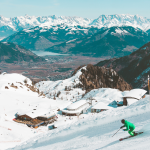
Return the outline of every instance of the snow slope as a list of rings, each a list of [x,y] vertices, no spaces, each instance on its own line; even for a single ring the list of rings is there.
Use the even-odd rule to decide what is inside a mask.
[[[81,69],[85,69],[86,71],[86,66],[77,71],[77,73],[70,78],[64,80],[52,81],[42,81],[36,84],[36,86],[40,91],[44,93],[46,97],[53,99],[60,100],[67,100],[73,102],[75,102],[79,100],[87,100],[89,103],[89,101],[92,97],[93,101],[93,103],[94,105],[96,101],[97,103],[100,99],[101,98],[107,99],[110,103],[114,101],[114,100],[120,102],[118,101],[122,101],[122,97],[124,96],[125,92],[122,92],[116,89],[106,88],[95,89],[87,93],[85,93],[87,92],[78,86],[78,85],[83,83],[79,80],[80,75],[82,74]],[[110,93],[112,94],[109,94]]]
[[[46,134],[42,134],[31,139],[27,141],[23,144],[12,149],[15,150],[23,149],[26,150],[45,150],[49,149],[54,150],[71,150],[75,149],[82,150],[98,150],[102,149],[107,150],[123,150],[127,149],[132,150],[134,149],[139,150],[143,149],[148,150],[150,145],[149,143],[150,137],[150,121],[149,117],[150,113],[150,106],[149,97],[147,96],[146,98],[137,102],[127,107],[122,107],[97,114],[90,114],[85,118],[80,118],[79,121],[72,125],[71,125],[50,131]],[[131,138],[127,140],[120,142],[119,139],[120,138],[128,136],[128,133],[121,130],[113,137],[113,135],[122,125],[120,121],[123,118],[135,124],[136,128],[136,131],[143,131],[144,133],[136,137]]]
[[[149,125],[150,121],[149,117],[150,113],[150,105],[149,96],[129,106],[118,107],[99,113],[91,113],[89,106],[88,112],[79,116],[62,116],[58,109],[63,109],[70,105],[73,102],[81,100],[86,100],[88,103],[92,98],[92,105],[105,100],[107,104],[111,104],[114,100],[118,101],[122,101],[122,97],[129,91],[122,92],[116,89],[106,88],[95,89],[86,94],[82,89],[76,86],[80,83],[79,78],[81,74],[81,69],[76,74],[69,79],[56,81],[44,81],[37,83],[34,92],[28,87],[32,84],[31,80],[19,74],[6,74],[4,73],[0,75],[0,145],[0,149],[21,150],[48,150],[46,149],[55,150],[68,150],[77,149],[81,150],[112,149],[118,150],[122,149],[140,149],[142,145],[146,149],[150,148],[148,140],[150,139],[149,132],[150,134],[150,129]],[[53,130],[48,130],[48,126],[42,126],[37,129],[30,128],[23,124],[16,123],[12,120],[17,112],[22,114],[24,113],[33,117],[51,112],[56,114],[58,118],[54,123],[57,128]],[[120,120],[124,118],[135,124],[137,132],[138,130],[144,131],[143,134],[128,140],[122,142],[118,141],[119,138],[126,137],[129,133],[121,131],[112,138],[112,136],[118,129],[121,125]],[[13,85],[19,87],[17,88],[11,87],[13,82]],[[28,86],[24,83],[26,79]],[[39,94],[36,87],[40,89]],[[56,96],[60,90],[59,96]]]
[[[57,113],[57,109],[62,109],[71,104],[70,103],[69,101],[63,101],[57,100],[55,101],[51,99],[49,99],[42,95],[32,91],[26,86],[25,85],[24,80],[27,80],[28,85],[31,85],[31,80],[19,74],[6,74],[4,73],[0,75],[0,150],[8,148],[13,146],[21,142],[25,141],[35,135],[47,131],[47,127],[41,127],[37,130],[29,128],[26,125],[17,123],[13,121],[14,116],[18,111],[18,114],[26,114],[31,116],[32,117],[36,117],[39,115],[43,115],[46,113],[52,112]],[[13,85],[18,87],[17,89],[11,86],[13,82]]]
[[[81,69],[75,74],[75,75],[70,78],[64,80],[52,81],[42,81],[36,84],[36,86],[40,91],[44,92],[44,94],[49,98],[55,99],[54,98],[57,100],[66,100],[71,101],[73,102],[81,99],[83,94],[85,94],[85,91],[80,88],[75,87],[80,83],[81,85],[81,82],[79,80],[79,76],[82,74]],[[85,66],[84,69],[86,69]],[[58,94],[59,93],[61,94]],[[60,96],[57,96],[58,95]]]

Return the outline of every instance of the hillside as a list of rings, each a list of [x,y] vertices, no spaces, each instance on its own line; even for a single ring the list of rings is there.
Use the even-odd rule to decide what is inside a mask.
[[[95,67],[92,65],[88,65],[84,67],[82,67],[80,68],[75,71],[72,77],[64,80],[52,81],[42,81],[36,84],[36,87],[45,94],[48,98],[66,100],[73,101],[79,100],[87,93],[94,89],[104,88],[108,88],[117,89],[121,91],[131,90],[132,88],[128,83],[123,80],[123,78],[119,77],[119,75],[112,69],[107,68],[103,67]]]
[[[143,45],[150,41],[150,35],[140,29],[131,27],[132,26],[123,26],[125,27],[120,27],[102,28],[98,33],[94,33],[96,34],[90,36],[86,36],[82,38],[73,40],[74,41],[67,42],[61,43],[63,44],[56,45],[45,50],[47,51],[61,53],[66,53],[78,55],[83,55],[97,57],[104,57],[108,58],[119,57],[131,54],[131,53],[139,48]]]
[[[5,149],[10,148],[22,142],[27,140],[32,137],[36,135],[40,135],[42,133],[47,132],[47,128],[46,126],[42,126],[41,128],[36,130],[28,127],[26,124],[21,124],[13,121],[14,118],[16,113],[22,114],[26,114],[34,118],[35,117],[39,115],[43,115],[46,113],[52,113],[57,112],[57,109],[62,109],[69,105],[70,103],[69,101],[55,100],[49,99],[45,97],[43,93],[39,92],[39,90],[33,85],[31,80],[20,74],[14,74],[16,73],[11,74],[4,73],[0,74],[0,104],[1,102],[0,109],[0,134],[1,132],[0,141],[0,148],[1,150]]]
[[[118,73],[120,75],[129,83],[135,88],[147,88],[147,77],[149,73],[150,69],[150,65],[149,61],[150,57],[150,42],[144,45],[136,51],[127,56],[124,57],[111,59],[99,62],[96,66],[101,66],[110,67],[116,70]]]
[[[93,35],[93,34],[98,32],[100,30],[96,27],[91,27],[93,28],[88,27],[76,26],[70,27],[66,25],[62,24],[60,25],[45,27],[41,27],[37,26],[33,28],[27,29],[25,29],[10,36],[5,39],[1,40],[5,42],[10,42],[15,43],[24,47],[31,50],[43,50],[50,47],[66,42],[73,41],[73,40],[89,35],[87,36]]]
[[[5,42],[0,42],[0,62],[12,63],[17,62],[40,62],[45,61],[45,59],[36,55],[30,51],[21,46],[11,43],[7,42],[9,43]]]

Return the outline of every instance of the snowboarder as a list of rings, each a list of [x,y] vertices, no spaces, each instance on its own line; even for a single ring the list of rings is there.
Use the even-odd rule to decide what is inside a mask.
[[[127,131],[128,131],[128,133],[132,136],[134,136],[134,132],[133,132],[135,128],[135,125],[131,123],[126,120],[122,119],[121,121],[124,125],[120,127],[120,129],[124,127],[125,127],[127,128],[122,130]]]

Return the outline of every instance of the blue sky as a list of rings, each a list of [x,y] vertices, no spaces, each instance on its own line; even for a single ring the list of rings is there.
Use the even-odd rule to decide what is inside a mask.
[[[150,4],[150,0],[0,0],[0,15],[7,17],[23,16],[26,14],[33,16],[47,16],[51,15],[62,16],[77,16],[81,17],[94,19],[103,14],[107,15],[118,14],[131,14],[135,15],[138,14],[145,17],[150,18],[150,7],[149,9]]]

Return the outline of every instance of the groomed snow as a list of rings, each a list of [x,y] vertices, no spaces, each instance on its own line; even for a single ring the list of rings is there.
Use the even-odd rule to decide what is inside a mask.
[[[126,107],[122,107],[115,109],[110,110],[96,114],[90,114],[86,117],[79,118],[78,122],[73,124],[69,124],[51,131],[45,134],[40,135],[30,139],[24,143],[19,146],[14,147],[13,150],[25,149],[32,150],[45,150],[49,149],[54,150],[71,150],[75,149],[82,150],[120,150],[142,150],[140,149],[148,150],[150,145],[149,141],[150,139],[150,121],[149,117],[150,113],[150,106],[149,97],[147,96],[146,98],[138,101],[138,102]],[[122,130],[121,130],[113,137],[112,137],[122,125],[120,119],[125,119],[135,124],[136,128],[136,131],[143,131],[144,133],[136,137],[131,138],[120,142],[119,139],[130,135]]]

